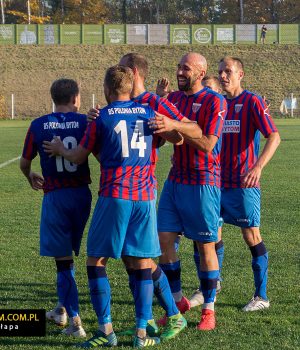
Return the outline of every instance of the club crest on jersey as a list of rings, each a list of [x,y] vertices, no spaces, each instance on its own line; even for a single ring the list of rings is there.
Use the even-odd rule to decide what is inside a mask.
[[[197,103],[193,103],[192,107],[192,111],[195,113],[197,113],[202,105],[202,104]]]
[[[243,104],[236,104],[235,107],[235,113],[239,113],[241,110],[243,106]]]

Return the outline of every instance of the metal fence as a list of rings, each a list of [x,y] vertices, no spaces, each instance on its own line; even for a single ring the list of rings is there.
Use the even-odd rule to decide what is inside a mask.
[[[49,90],[41,90],[37,91],[16,91],[13,93],[8,93],[0,94],[0,119],[16,119],[32,117],[37,117],[43,114],[47,114],[52,112],[54,107],[53,103],[49,94]],[[282,101],[277,103],[270,102],[270,111],[272,116],[276,117],[291,118],[289,117],[300,118],[300,97],[299,93],[292,93],[286,95]],[[101,108],[107,104],[104,98],[103,88],[98,91],[86,90],[81,92],[81,105],[80,112],[85,113],[93,106],[100,102]],[[24,102],[26,102],[26,113],[24,110]]]
[[[214,44],[262,44],[261,39],[261,24],[227,24],[209,25],[195,24],[191,25],[139,24],[132,24],[124,25],[120,24],[102,25],[94,25],[90,24],[82,25],[60,25],[50,24],[46,25],[28,24],[19,24],[15,25],[0,25],[0,44],[19,44],[23,45],[38,44],[44,45],[63,44],[71,44],[75,45],[82,44],[132,44],[136,45],[141,44],[171,45],[184,44],[197,44],[201,45]],[[300,44],[300,24],[266,24],[267,30],[265,44]]]

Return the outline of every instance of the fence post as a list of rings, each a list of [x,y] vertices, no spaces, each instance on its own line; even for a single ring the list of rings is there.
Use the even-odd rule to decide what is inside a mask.
[[[14,109],[14,94],[12,94],[11,97],[11,119],[14,119],[14,112],[15,114]]]
[[[62,44],[62,30],[61,26],[63,25],[59,24],[58,28],[59,32],[59,36],[58,41],[59,39],[59,44]]]
[[[80,40],[80,43],[83,44],[84,44],[84,24],[81,24]]]
[[[37,45],[41,44],[40,43],[40,24],[37,24],[36,26],[37,30],[36,28],[37,40]]]
[[[14,25],[15,29],[15,34],[14,32],[15,35],[14,36],[15,44],[18,44],[17,35],[17,24]]]
[[[295,116],[293,114],[293,93],[291,93],[291,117]]]

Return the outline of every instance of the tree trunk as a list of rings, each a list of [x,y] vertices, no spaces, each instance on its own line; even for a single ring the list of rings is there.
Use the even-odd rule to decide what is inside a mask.
[[[240,23],[243,24],[244,22],[244,7],[243,0],[239,0],[240,6]]]
[[[1,0],[1,10],[2,20],[2,24],[5,24],[5,21],[4,8],[3,0]]]

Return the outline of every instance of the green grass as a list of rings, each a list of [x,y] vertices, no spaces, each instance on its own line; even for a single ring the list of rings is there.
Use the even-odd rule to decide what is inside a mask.
[[[193,310],[187,314],[188,328],[181,336],[156,348],[159,349],[258,349],[300,349],[299,292],[299,244],[298,240],[300,195],[300,164],[299,159],[300,135],[300,120],[278,120],[277,122],[282,138],[282,142],[274,158],[263,172],[262,187],[262,233],[270,254],[269,297],[271,301],[271,308],[265,312],[249,314],[239,311],[248,300],[253,292],[253,286],[250,254],[237,227],[224,226],[225,258],[223,274],[223,289],[216,303],[218,326],[215,331],[207,333],[196,332],[195,326],[199,318],[199,310]],[[19,171],[18,161],[0,169],[0,265],[1,269],[0,308],[52,308],[56,301],[55,278],[55,264],[51,259],[39,257],[39,217],[42,193],[31,190],[26,180]],[[120,330],[133,324],[133,304],[127,284],[126,274],[120,262],[111,260],[108,269],[113,293],[112,312],[115,329]],[[48,324],[46,338],[0,338],[0,349],[58,349],[71,348],[77,341],[63,337],[55,326]],[[0,123],[1,156],[0,164],[20,154],[29,121],[6,121]],[[77,271],[77,279],[80,292],[81,315],[89,335],[97,326],[96,318],[90,304],[85,269],[85,244],[83,243],[81,255],[76,261]],[[183,289],[186,295],[190,296],[198,285],[192,255],[192,244],[184,238],[181,248],[181,256],[183,268]],[[160,187],[167,175],[172,147],[169,145],[162,148],[157,171]],[[95,161],[91,159],[91,168],[93,176],[92,192],[96,201],[99,169]],[[131,346],[131,340],[128,336],[119,339],[121,348],[125,349]],[[154,310],[155,317],[162,315],[161,309],[155,303]],[[38,161],[34,161],[34,169],[39,170]]]

